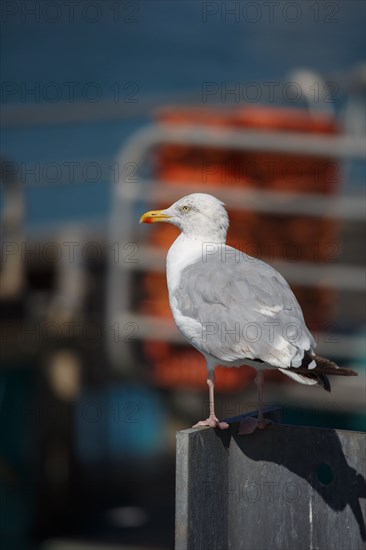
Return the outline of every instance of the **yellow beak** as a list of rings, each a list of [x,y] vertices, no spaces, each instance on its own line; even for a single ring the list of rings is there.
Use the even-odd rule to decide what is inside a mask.
[[[157,222],[163,222],[166,220],[171,218],[172,217],[168,215],[163,213],[163,210],[156,210],[154,211],[149,211],[142,215],[139,221],[139,223],[149,223],[149,224]]]

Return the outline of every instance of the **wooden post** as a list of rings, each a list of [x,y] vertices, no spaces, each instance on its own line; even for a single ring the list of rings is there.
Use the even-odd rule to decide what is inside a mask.
[[[366,433],[275,424],[246,436],[237,436],[238,416],[226,432],[207,428],[189,429],[177,433],[176,508],[176,550],[318,550],[328,550],[332,548],[352,550],[364,550],[366,545],[365,511],[366,485]]]

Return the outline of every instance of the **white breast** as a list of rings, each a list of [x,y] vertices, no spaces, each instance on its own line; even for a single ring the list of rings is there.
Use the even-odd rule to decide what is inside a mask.
[[[168,286],[170,307],[176,324],[183,336],[189,340],[192,345],[201,351],[200,341],[202,337],[202,327],[200,323],[182,314],[176,299],[174,292],[180,282],[181,276],[183,269],[198,259],[202,258],[202,242],[197,240],[188,238],[182,233],[172,245],[167,256],[167,282]]]
[[[171,296],[174,291],[179,284],[182,271],[186,267],[198,259],[202,257],[202,242],[198,241],[198,240],[187,238],[182,232],[170,248],[167,255],[166,271],[169,294]]]

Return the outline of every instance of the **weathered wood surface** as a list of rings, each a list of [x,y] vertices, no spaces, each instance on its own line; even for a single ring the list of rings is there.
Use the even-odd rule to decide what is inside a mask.
[[[176,535],[176,550],[329,550],[333,548],[340,550],[366,550],[365,512],[366,486],[366,433],[273,424],[261,431],[245,436],[236,435],[238,423],[234,421],[227,432],[204,428],[185,430],[177,433]]]

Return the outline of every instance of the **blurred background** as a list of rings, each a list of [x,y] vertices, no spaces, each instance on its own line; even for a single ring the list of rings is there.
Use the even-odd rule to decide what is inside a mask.
[[[2,549],[172,548],[174,543],[174,488],[175,434],[207,414],[206,375],[203,359],[181,339],[171,320],[164,271],[165,252],[179,232],[173,226],[138,226],[139,217],[145,210],[165,207],[188,192],[211,192],[226,202],[231,218],[229,243],[276,266],[290,282],[318,343],[318,352],[359,371],[359,377],[332,381],[332,394],[302,386],[268,372],[265,388],[265,405],[280,404],[285,422],[364,431],[365,381],[364,331],[365,231],[365,4],[357,0],[276,2],[110,1],[26,1],[4,1],[1,6],[1,283],[0,458],[0,536]],[[248,367],[217,372],[217,412],[221,419],[257,409],[252,372]]]

